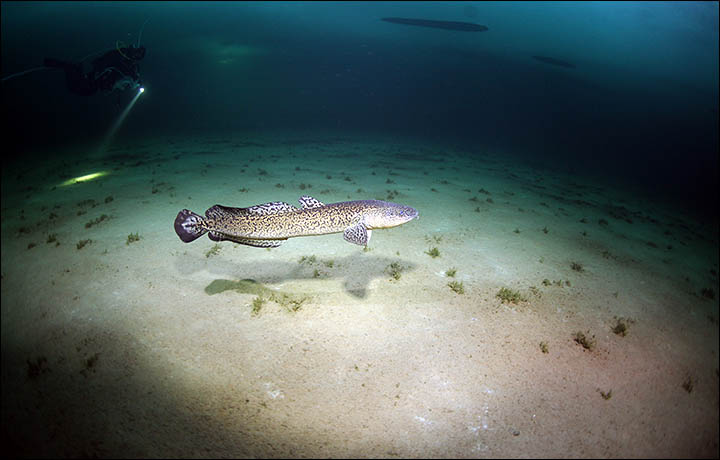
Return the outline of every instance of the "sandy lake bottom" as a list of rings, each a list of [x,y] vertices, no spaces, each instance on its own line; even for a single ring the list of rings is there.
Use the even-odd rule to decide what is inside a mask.
[[[59,154],[44,164],[3,171],[2,218],[2,417],[4,450],[25,456],[196,457],[709,457],[718,456],[718,224],[698,222],[613,185],[530,166],[493,152],[471,154],[457,147],[416,143],[408,140],[229,136],[172,139],[150,138],[119,145],[103,155]],[[345,242],[340,234],[291,239],[271,250],[203,239],[184,245],[171,226],[181,208],[201,213],[214,204],[242,207],[273,201],[296,202],[305,193],[325,203],[373,198],[414,206],[421,217],[394,229],[376,230],[367,249]],[[66,179],[99,172],[104,175],[82,182],[63,185]]]

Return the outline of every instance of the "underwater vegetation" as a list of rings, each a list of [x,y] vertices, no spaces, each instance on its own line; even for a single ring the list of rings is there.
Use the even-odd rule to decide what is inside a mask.
[[[100,354],[101,353],[97,352],[85,359],[83,363],[84,367],[80,372],[86,378],[90,372],[96,372],[96,366],[98,362]]]
[[[529,289],[533,295],[539,298],[542,297],[542,292],[535,286],[530,286]]]
[[[263,305],[265,304],[266,300],[259,296],[254,299],[253,298],[251,314],[255,316],[257,316],[259,313]]]
[[[384,200],[389,201],[391,201],[395,199],[399,194],[400,193],[396,190],[386,190],[386,195],[384,198]]]
[[[132,233],[127,236],[126,245],[128,245],[134,242],[136,242],[140,240],[140,237],[138,233],[136,232],[137,233]]]
[[[39,356],[34,360],[26,359],[27,367],[27,375],[28,379],[35,379],[41,375],[50,371],[47,358],[44,356]]]
[[[540,350],[545,354],[549,353],[549,348],[547,342],[543,341],[542,340],[539,344]]]
[[[401,274],[404,269],[398,262],[393,262],[386,267],[385,271],[391,276],[393,280],[397,281],[401,278]]]
[[[317,260],[316,255],[311,255],[313,256],[303,256],[299,259],[298,263],[301,264],[310,264],[308,265],[314,264]]]
[[[299,265],[312,266],[318,263],[322,264],[325,268],[333,268],[335,265],[335,261],[331,259],[329,260],[320,260],[320,262],[314,254],[310,256],[303,256],[298,260]],[[328,273],[322,271],[316,267],[313,271],[313,278],[319,278],[324,275],[327,275]],[[367,249],[367,245],[366,247],[363,249]]]
[[[681,386],[687,393],[691,393],[693,391],[696,381],[691,375],[687,375],[686,379],[683,382]]]
[[[105,214],[102,214],[101,216],[95,219],[90,221],[85,224],[85,228],[90,228],[95,225],[96,225],[109,218],[109,216]]]
[[[586,336],[583,332],[579,331],[573,335],[573,340],[577,343],[581,345],[585,350],[592,351],[594,348],[596,343],[594,335],[590,338]]]
[[[435,235],[431,236],[427,235],[425,237],[426,242],[430,243],[434,242],[434,243],[438,244],[442,241],[443,237],[442,235]]]
[[[515,291],[508,288],[502,287],[496,295],[497,298],[501,299],[501,303],[512,303],[516,304],[521,301],[527,301],[527,298],[521,295],[519,291]]]
[[[306,302],[310,300],[310,296],[300,296],[302,297],[284,293],[274,292],[270,295],[269,300],[276,303],[284,308],[289,312],[297,312],[302,306]]]
[[[616,325],[612,328],[612,332],[619,336],[623,337],[627,336],[629,324],[634,323],[634,320],[628,319],[621,317],[616,317]]]
[[[90,239],[86,239],[84,240],[80,240],[76,245],[78,250],[82,249],[82,248],[88,244],[89,244],[93,241]]]
[[[280,292],[269,288],[254,280],[250,279],[246,279],[237,281],[216,279],[205,288],[206,295],[214,295],[231,290],[243,294],[252,294],[256,296],[251,305],[252,311],[256,316],[267,301],[271,301],[282,307],[287,311],[293,313],[298,311],[307,302],[311,300],[310,296],[302,294]]]
[[[221,245],[216,243],[207,251],[205,255],[207,259],[208,258],[217,255],[222,248],[222,246]]]
[[[53,243],[57,243],[58,246],[59,244],[59,242],[57,242],[57,234],[53,233],[54,234],[49,234],[46,243],[48,244]]]
[[[464,292],[464,287],[463,282],[454,281],[447,283],[447,286],[451,288],[455,293],[459,294],[463,294]]]
[[[448,277],[455,277],[457,271],[454,267],[447,270],[446,269],[445,275]]]
[[[427,251],[424,252],[433,258],[436,258],[440,256],[440,253],[438,248],[437,247],[433,247]]]
[[[542,284],[545,286],[549,286],[554,285],[561,287],[566,286],[571,286],[571,282],[569,280],[565,280],[564,283],[562,280],[558,280],[550,281],[550,280],[546,278],[542,280]]]
[[[92,208],[96,207],[99,204],[93,199],[87,199],[81,201],[77,203],[77,206],[83,208],[89,206]]]

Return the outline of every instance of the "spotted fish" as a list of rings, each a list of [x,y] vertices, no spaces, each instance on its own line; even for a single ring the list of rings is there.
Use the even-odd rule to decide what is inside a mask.
[[[237,208],[215,205],[207,210],[204,217],[186,209],[179,212],[174,223],[174,229],[182,241],[188,243],[207,233],[212,241],[230,241],[249,246],[269,248],[280,246],[284,240],[294,237],[320,235],[343,232],[344,240],[355,244],[367,246],[373,229],[395,227],[418,217],[418,211],[412,207],[378,200],[365,200],[341,202],[325,204],[310,196],[304,195],[299,200],[302,207],[298,208],[286,202],[272,202],[245,208]]]

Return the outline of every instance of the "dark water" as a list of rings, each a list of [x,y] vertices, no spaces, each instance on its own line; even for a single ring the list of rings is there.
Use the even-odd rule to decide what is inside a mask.
[[[149,19],[140,39],[148,51],[139,71],[148,90],[119,133],[121,137],[163,133],[171,136],[190,130],[206,133],[239,130],[332,130],[405,135],[422,139],[448,139],[478,149],[520,154],[533,163],[576,173],[606,176],[609,183],[622,182],[642,186],[657,196],[705,212],[717,206],[718,158],[718,3],[712,2],[590,4],[578,3],[372,3],[364,4],[277,2],[252,4],[228,3],[2,3],[2,77],[42,65],[43,57],[74,59],[114,47],[117,40],[136,43],[142,24]],[[4,143],[17,156],[103,136],[129,99],[129,94],[84,98],[67,93],[61,71],[39,71],[8,80],[2,84]],[[380,21],[383,16],[466,22],[487,26],[487,32],[469,32],[410,26]]]

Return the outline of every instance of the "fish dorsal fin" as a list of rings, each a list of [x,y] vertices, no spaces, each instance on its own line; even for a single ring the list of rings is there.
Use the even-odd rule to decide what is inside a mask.
[[[297,211],[297,208],[288,203],[284,202],[270,202],[249,207],[244,209],[247,213],[261,215],[276,214],[280,214]]]
[[[299,201],[303,209],[308,209],[322,207],[326,205],[315,198],[308,195],[304,195],[299,198]]]
[[[216,219],[232,216],[263,215],[274,214],[280,214],[290,212],[297,211],[297,208],[285,202],[271,202],[244,208],[227,207],[219,205],[216,205],[208,209],[205,214],[207,218]]]

